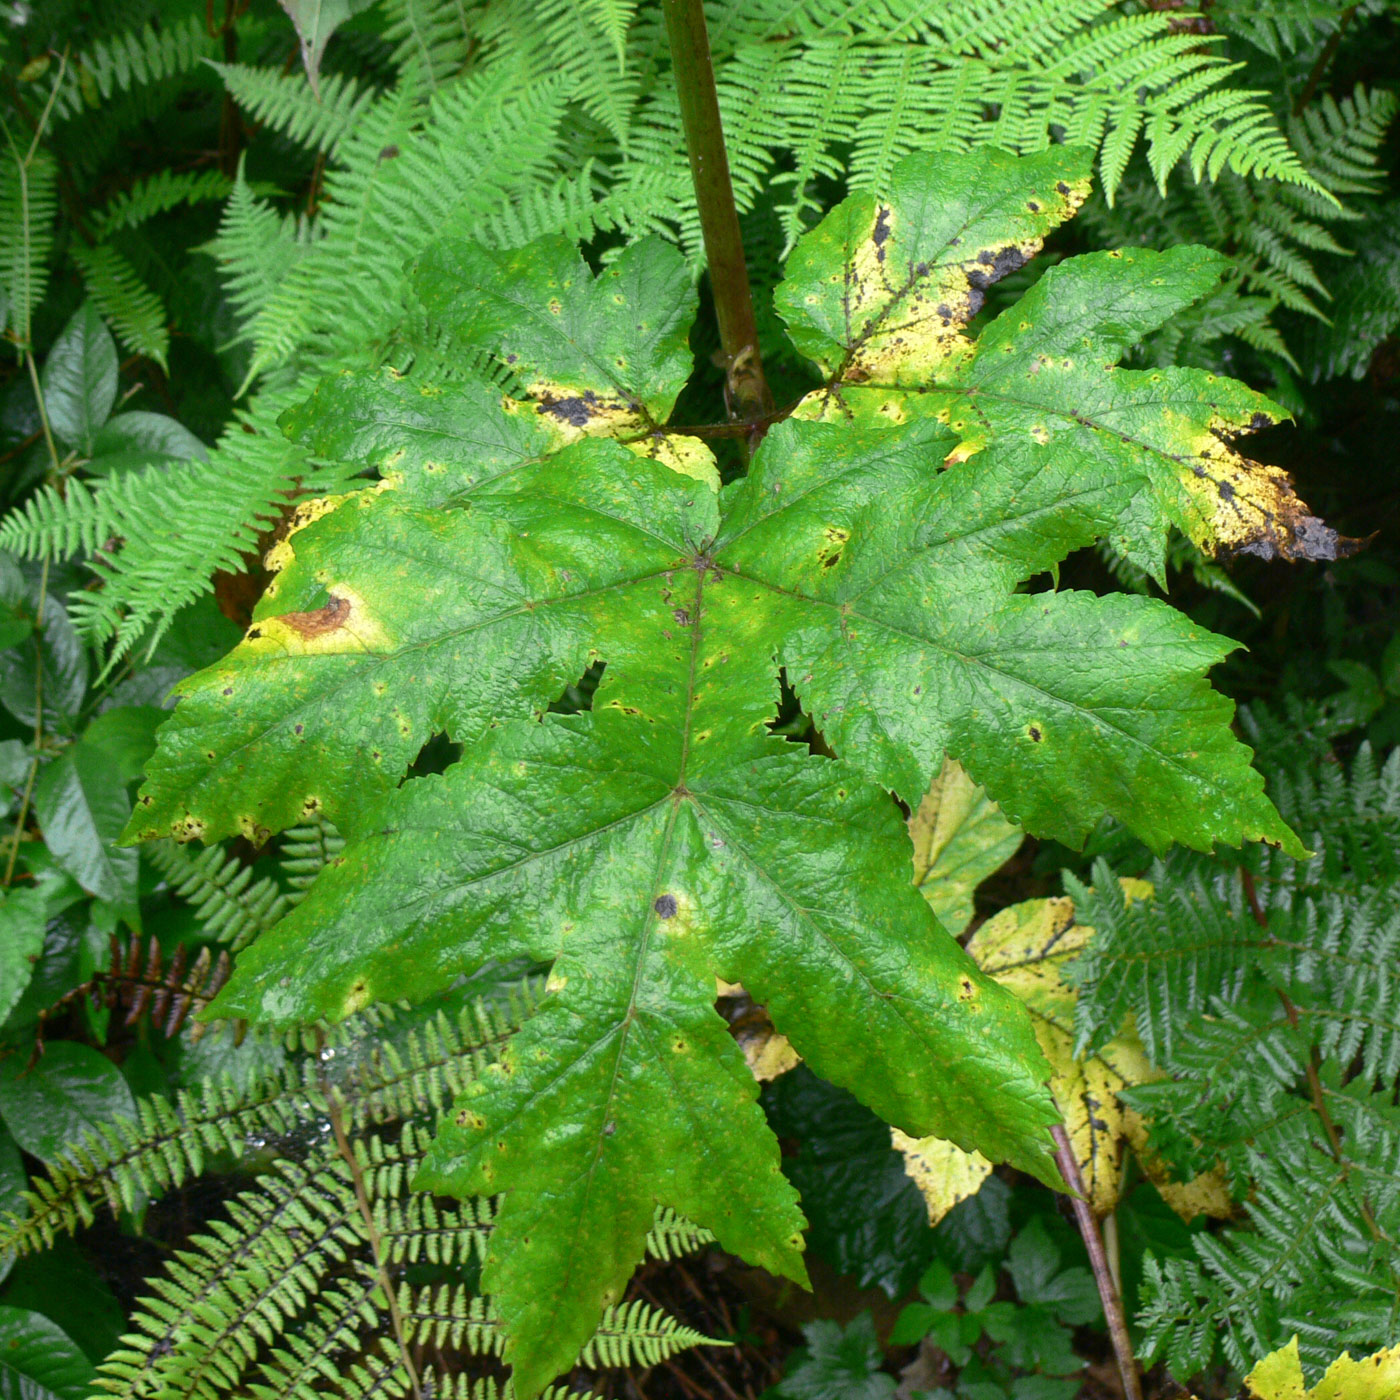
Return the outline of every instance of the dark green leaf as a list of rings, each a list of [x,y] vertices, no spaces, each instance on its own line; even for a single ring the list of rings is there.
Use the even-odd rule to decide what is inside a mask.
[[[51,430],[64,444],[90,455],[97,432],[107,420],[117,396],[118,357],[115,342],[92,301],[84,303],[64,327],[44,363],[40,379]]]
[[[923,1200],[905,1170],[902,1156],[892,1148],[888,1127],[849,1092],[818,1079],[803,1065],[768,1085],[764,1096],[771,1126],[781,1139],[795,1143],[797,1151],[783,1158],[783,1169],[800,1193],[803,1210],[810,1223],[807,1246],[830,1264],[836,1273],[851,1276],[860,1286],[881,1286],[892,1299],[908,1293],[932,1255],[934,1242]]]
[[[94,1368],[71,1338],[54,1322],[38,1313],[20,1307],[0,1306],[0,1400],[84,1400],[95,1375]]]
[[[935,1228],[935,1242],[939,1253],[958,1271],[976,1273],[990,1263],[1001,1258],[1011,1238],[1010,1208],[1010,1188],[999,1177],[990,1176],[975,1195],[958,1203]]]
[[[131,811],[120,767],[101,747],[80,740],[71,750],[50,761],[41,771],[34,792],[34,809],[47,846],[60,865],[88,892],[135,913],[138,853],[116,844]]]
[[[1035,1220],[1018,1234],[1011,1244],[1006,1265],[1023,1303],[1042,1305],[1062,1321],[1074,1325],[1089,1323],[1101,1317],[1101,1305],[1096,1286],[1089,1270],[1082,1267],[1061,1268],[1060,1254],[1040,1222]]]
[[[28,1068],[25,1054],[13,1054],[0,1062],[0,1115],[20,1148],[46,1162],[53,1163],[87,1131],[113,1119],[135,1117],[134,1099],[117,1066],[93,1048],[73,1041],[51,1041],[33,1068]]]
[[[0,654],[0,703],[26,727],[34,725],[41,695],[46,727],[70,730],[87,691],[88,658],[65,609],[55,598],[45,598],[39,632],[18,647]],[[31,592],[28,615],[33,619],[37,600]]]
[[[87,470],[92,474],[111,475],[158,463],[181,460],[208,460],[208,449],[197,437],[176,420],[165,415],[146,411],[127,411],[110,417],[94,436]]]
[[[896,1383],[893,1377],[881,1371],[883,1357],[876,1339],[873,1321],[869,1313],[862,1313],[846,1327],[831,1321],[816,1321],[805,1326],[806,1352],[773,1392],[785,1400],[886,1400],[894,1395]]]
[[[59,1324],[92,1363],[100,1363],[115,1349],[127,1325],[124,1311],[92,1262],[73,1241],[61,1237],[43,1252],[20,1261],[12,1273],[5,1294],[7,1304],[31,1310]]]
[[[0,893],[0,1024],[9,1016],[32,978],[44,944],[46,921],[46,903],[42,892],[33,888],[11,888]]]

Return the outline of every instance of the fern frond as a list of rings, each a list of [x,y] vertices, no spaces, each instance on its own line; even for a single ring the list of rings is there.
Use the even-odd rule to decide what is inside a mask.
[[[579,1357],[582,1365],[598,1368],[657,1365],[683,1350],[702,1345],[719,1346],[732,1344],[718,1341],[680,1323],[660,1309],[639,1299],[606,1308],[595,1334]]]
[[[1271,1144],[1272,1163],[1258,1163],[1261,1186],[1250,1206],[1251,1229],[1195,1237],[1196,1260],[1175,1260],[1150,1267],[1146,1291],[1149,1301],[1141,1317],[1148,1355],[1162,1357],[1180,1374],[1190,1374],[1208,1365],[1217,1344],[1230,1364],[1243,1371],[1293,1333],[1300,1335],[1300,1352],[1314,1374],[1345,1345],[1371,1352],[1389,1343],[1395,1298],[1400,1282],[1392,1243],[1400,1215],[1400,1119],[1391,1105],[1343,1119],[1348,1130],[1343,1150],[1333,1153],[1320,1133],[1296,1133],[1286,1146]]]
[[[1333,197],[1374,193],[1385,175],[1378,167],[1378,153],[1400,106],[1400,98],[1389,89],[1367,88],[1358,82],[1352,94],[1339,102],[1326,93],[1308,105],[1299,116],[1289,118],[1288,134],[1303,163]],[[1281,198],[1317,218],[1359,218],[1355,212],[1318,200],[1316,194],[1301,186],[1278,191]]]
[[[1211,19],[1220,28],[1247,41],[1274,59],[1280,59],[1337,31],[1349,0],[1217,0],[1210,8]]]
[[[267,202],[257,197],[241,168],[224,211],[217,236],[203,250],[219,260],[225,289],[242,326],[247,326],[270,301],[292,267],[306,254],[312,237],[304,221],[294,216],[282,216]]]
[[[195,1236],[148,1285],[152,1290],[135,1316],[135,1328],[101,1366],[97,1384],[110,1395],[135,1397],[149,1394],[153,1385],[163,1395],[215,1400],[234,1387],[240,1374],[254,1361],[263,1343],[284,1332],[320,1292],[333,1272],[345,1267],[362,1243],[363,1228],[350,1169],[331,1147],[324,1147],[304,1164],[280,1162],[253,1187],[227,1204],[227,1219],[211,1221],[207,1235]]]
[[[188,1019],[204,1009],[227,981],[232,969],[228,954],[222,950],[216,959],[207,947],[201,948],[190,962],[188,948],[181,943],[171,956],[167,966],[159,941],[153,936],[144,944],[134,935],[124,946],[114,933],[111,937],[111,964],[97,979],[100,998],[108,1007],[125,1007],[124,1024],[131,1026],[148,1014],[167,1038],[176,1035]],[[192,1029],[191,1039],[196,1041],[208,1027],[197,1023]]]
[[[456,1036],[443,1013],[396,1028],[392,1016],[329,1032],[302,1062],[283,1071],[274,1091],[208,1087],[205,1092],[239,1116],[248,1146],[276,1145],[284,1156],[227,1204],[226,1213],[177,1253],[136,1309],[132,1329],[100,1369],[98,1386],[113,1396],[220,1400],[242,1392],[264,1400],[319,1396],[330,1382],[340,1395],[407,1390],[408,1384],[391,1330],[385,1288],[391,1289],[406,1342],[442,1354],[500,1355],[505,1337],[489,1300],[471,1293],[456,1271],[484,1260],[496,1212],[486,1199],[443,1205],[410,1189],[411,1178],[432,1134],[432,1121],[483,1062],[487,1034],[509,1034],[514,1026],[479,1003],[458,1012]],[[608,1309],[581,1360],[591,1366],[651,1365],[708,1339],[643,1302]],[[187,1099],[183,1115],[142,1103],[144,1148],[150,1149],[151,1127],[167,1138],[165,1181],[174,1184],[186,1167],[198,1170],[171,1127],[199,1139],[201,1127]],[[665,1257],[697,1247],[710,1237],[668,1211],[658,1210],[648,1245]],[[11,1221],[6,1243],[23,1248],[46,1226],[37,1214],[27,1222]],[[493,1392],[464,1383],[447,1388],[452,1395],[483,1396]],[[215,1137],[236,1153],[241,1145],[226,1122]],[[421,1282],[424,1269],[447,1271],[448,1281]],[[124,1177],[128,1194],[136,1192],[134,1155]],[[438,1074],[455,1057],[457,1074]]]
[[[62,493],[53,487],[46,487],[33,495],[18,509],[0,521],[0,548],[22,558],[41,558],[47,553],[53,558],[64,559],[80,553],[92,556],[117,539],[117,513],[108,510],[107,492],[89,486],[80,477],[69,478]]]
[[[659,1207],[646,1243],[648,1255],[666,1261],[692,1253],[715,1240],[712,1232],[697,1226],[678,1214],[671,1207]]]
[[[383,0],[385,19],[384,38],[394,46],[393,61],[396,68],[409,74],[431,92],[445,86],[465,70],[473,47],[473,34],[467,20],[467,7],[464,0]]]
[[[211,63],[235,101],[254,122],[282,134],[300,146],[322,153],[330,153],[342,137],[350,131],[377,95],[376,90],[347,75],[323,72],[319,81],[319,97],[301,70],[288,74],[279,67],[258,67],[240,64]]]
[[[180,206],[225,199],[233,190],[233,181],[219,170],[183,171],[164,169],[149,177],[140,180],[109,200],[93,217],[93,232],[98,239],[105,239],[118,230],[136,228],[153,218]]]
[[[518,74],[507,71],[461,81],[421,109],[407,92],[383,98],[367,113],[344,146],[341,168],[327,175],[319,241],[288,273],[250,326],[255,349],[251,375],[286,365],[321,370],[367,345],[387,345],[406,319],[401,280],[404,263],[446,229],[493,243],[517,194],[536,189],[563,156],[561,126],[567,106],[563,84],[550,79],[521,90]]]
[[[215,845],[192,855],[190,848],[169,840],[149,844],[144,852],[177,895],[192,905],[205,935],[239,950],[259,934],[268,931],[290,907],[289,897],[268,876],[254,881],[253,870]]]
[[[144,283],[129,261],[108,242],[91,247],[76,244],[70,248],[70,255],[82,275],[87,294],[101,313],[110,323],[118,339],[132,352],[150,359],[166,369],[170,338],[166,308],[154,291]]]
[[[1086,952],[1067,969],[1067,976],[1080,989],[1075,1011],[1077,1055],[1096,1049],[1117,1034],[1125,1016],[1132,1010],[1149,1060],[1159,1065],[1173,1056],[1182,1023],[1214,996],[1234,1000],[1242,988],[1241,952],[1252,941],[1239,880],[1209,876],[1186,857],[1155,863],[1149,877],[1157,894],[1152,899],[1129,902],[1111,868],[1102,859],[1094,864],[1092,889],[1066,873],[1064,886],[1075,902],[1076,919],[1096,932]]]
[[[24,1254],[49,1246],[58,1235],[91,1224],[99,1207],[130,1210],[143,1198],[155,1199],[203,1172],[211,1158],[293,1141],[310,1118],[316,1140],[329,1112],[324,1093],[333,1088],[351,1127],[358,1132],[373,1125],[443,1111],[527,1015],[533,998],[528,986],[502,1007],[471,1002],[450,1015],[440,1011],[419,1024],[397,1025],[382,1007],[374,1016],[359,1015],[316,1037],[322,1042],[311,1056],[242,1088],[229,1081],[211,1081],[196,1091],[181,1091],[173,1104],[158,1095],[139,1099],[136,1119],[117,1119],[72,1144],[27,1191],[28,1218],[9,1217],[0,1227],[0,1246]]]
[[[310,824],[285,830],[280,838],[281,852],[279,863],[294,892],[288,899],[293,902],[301,898],[323,868],[339,856],[345,845],[345,839],[328,820],[320,819]]]
[[[9,141],[0,153],[0,294],[5,328],[21,354],[31,346],[31,319],[47,288],[57,202],[57,161],[40,146],[23,154]]]
[[[201,13],[184,18],[158,30],[149,24],[137,32],[126,32],[96,43],[70,60],[75,78],[64,86],[55,103],[54,115],[56,119],[71,118],[86,107],[98,108],[117,95],[194,72],[204,59],[213,57],[217,46]]]

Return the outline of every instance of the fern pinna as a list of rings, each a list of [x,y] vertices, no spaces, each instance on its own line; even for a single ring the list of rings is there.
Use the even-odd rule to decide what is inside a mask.
[[[686,336],[696,297],[683,258],[656,238],[627,247],[596,277],[562,238],[507,253],[452,239],[428,249],[412,269],[412,296],[441,343],[465,360],[491,359],[510,384],[342,373],[283,419],[291,438],[314,459],[380,469],[378,484],[304,505],[268,563],[277,571],[239,648],[182,686],[130,826],[132,837],[255,838],[324,814],[348,840],[300,905],[245,950],[212,1012],[275,1025],[338,1018],[380,1001],[424,998],[494,958],[552,963],[542,1008],[459,1097],[417,1175],[418,1187],[447,1195],[501,1197],[481,1278],[505,1325],[517,1393],[532,1397],[573,1361],[639,1261],[656,1205],[672,1206],[745,1258],[802,1281],[801,1215],[755,1101],[756,1085],[714,1005],[716,977],[745,986],[807,1062],[912,1136],[936,1135],[1054,1182],[1047,1069],[1023,1007],[957,946],[909,880],[909,841],[892,794],[915,803],[948,752],[1026,829],[1076,843],[1108,812],[1155,848],[1264,839],[1302,855],[1203,675],[1230,647],[1154,599],[1026,589],[1024,583],[1098,537],[1155,573],[1172,527],[1204,546],[1295,558],[1335,556],[1346,544],[1304,510],[1281,474],[1246,461],[1230,440],[1281,415],[1244,386],[1196,371],[1116,369],[1130,345],[1214,284],[1225,264],[1204,249],[1100,254],[1065,261],[973,339],[964,331],[990,281],[1027,260],[1088,191],[1088,153],[1062,147],[1023,159],[996,152],[908,158],[881,197],[853,195],[798,244],[777,297],[795,344],[821,368],[824,383],[768,432],[743,477],[722,488],[704,440],[666,426],[691,365]],[[818,756],[771,733],[781,668],[839,759]],[[563,689],[599,661],[605,668],[588,712],[545,713]],[[434,733],[465,746],[444,773],[401,781]]]
[[[1195,1238],[1195,1258],[1151,1265],[1143,1321],[1148,1345],[1180,1375],[1200,1370],[1221,1354],[1236,1368],[1294,1338],[1309,1369],[1319,1368],[1344,1347],[1370,1349],[1393,1341],[1400,1287],[1395,1241],[1400,1231],[1400,1118],[1394,1095],[1400,1068],[1400,921],[1392,894],[1400,874],[1400,750],[1381,765],[1364,744],[1347,772],[1329,756],[1283,770],[1275,785],[1278,804],[1315,852],[1305,864],[1258,850],[1232,860],[1178,852],[1150,872],[1156,898],[1125,903],[1106,865],[1096,865],[1093,891],[1071,881],[1077,908],[1097,934],[1077,967],[1079,1049],[1096,1047],[1121,1027],[1129,1010],[1161,1079],[1125,1090],[1123,1097],[1151,1123],[1149,1144],[1180,1175],[1222,1169],[1244,1213],[1242,1228]]]
[[[486,1064],[537,1003],[537,990],[498,974],[412,1013],[380,1009],[295,1037],[283,1058],[275,1041],[260,1045],[261,1070],[224,1074],[171,1104],[160,1094],[141,1100],[136,1120],[118,1120],[71,1146],[27,1194],[20,1214],[0,1224],[0,1242],[22,1255],[51,1245],[58,1234],[92,1223],[99,1206],[131,1211],[231,1162],[258,1171],[228,1202],[226,1211],[176,1253],[137,1306],[129,1333],[100,1369],[98,1394],[212,1400],[238,1393],[284,1397],[335,1395],[460,1395],[463,1400],[499,1400],[499,1386],[487,1375],[504,1342],[499,1314],[474,1286],[478,1267],[496,1223],[489,1201],[442,1205],[408,1187],[432,1121]],[[620,1367],[653,1365],[687,1348],[714,1341],[640,1299],[608,1309],[577,1359],[584,1376]],[[657,1210],[646,1237],[647,1256],[665,1262],[696,1251],[712,1236],[670,1211]],[[558,1400],[588,1400],[584,1393],[563,1386],[549,1393]]]

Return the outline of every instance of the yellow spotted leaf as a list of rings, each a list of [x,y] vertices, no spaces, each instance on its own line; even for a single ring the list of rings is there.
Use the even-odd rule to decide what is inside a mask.
[[[821,421],[898,424],[929,416],[949,425],[959,440],[946,457],[950,465],[984,453],[989,472],[1009,461],[1049,460],[1088,479],[1108,470],[1138,489],[1127,493],[1106,535],[1120,552],[1162,580],[1167,533],[1175,527],[1202,549],[1222,557],[1242,553],[1290,560],[1339,558],[1359,548],[1309,513],[1283,471],[1254,462],[1237,448],[1235,439],[1281,421],[1285,411],[1243,385],[1193,368],[1128,370],[1118,363],[1143,338],[1216,287],[1230,264],[1210,248],[1116,249],[1066,259],[973,337],[968,332],[990,283],[1023,265],[1052,228],[1073,215],[1088,190],[1089,153],[1056,147],[1021,161],[997,151],[913,156],[897,165],[882,199],[865,192],[847,198],[798,244],[775,300],[797,348],[819,365],[827,381],[800,405],[797,416]]]
[[[1041,1048],[1052,1067],[1051,1091],[1070,1137],[1092,1208],[1100,1217],[1112,1212],[1121,1194],[1125,1159],[1130,1148],[1170,1206],[1186,1220],[1200,1213],[1226,1217],[1233,1208],[1221,1173],[1209,1173],[1187,1183],[1172,1182],[1164,1166],[1147,1151],[1147,1131],[1142,1119],[1119,1100],[1120,1090],[1159,1077],[1130,1025],[1099,1051],[1079,1059],[1073,1054],[1075,991],[1060,974],[1064,964],[1078,956],[1094,933],[1090,927],[1076,923],[1072,900],[1060,897],[1027,901],[1004,910],[981,926],[966,946],[984,970],[1021,1000],[1030,1013]],[[908,1172],[920,1186],[935,1221],[981,1182],[973,1155],[931,1138],[914,1143],[895,1139],[905,1154]],[[1152,886],[1141,879],[1122,881],[1128,899],[1151,898]]]
[[[1002,816],[999,809],[956,761],[948,757],[908,823],[914,850],[914,881],[946,929],[958,936],[966,929],[973,915],[973,895],[979,884],[1014,855],[1024,837],[1022,831]]]
[[[1395,1400],[1400,1394],[1400,1346],[1385,1349],[1356,1361],[1347,1352],[1332,1362],[1321,1379],[1310,1389],[1306,1387],[1296,1335],[1288,1345],[1262,1359],[1246,1377],[1246,1387],[1255,1400]]]
[[[930,1225],[936,1225],[961,1201],[977,1193],[992,1170],[990,1162],[978,1152],[968,1152],[948,1141],[934,1137],[914,1139],[897,1129],[891,1129],[892,1144],[904,1157],[906,1174],[912,1179],[925,1199]]]
[[[414,269],[414,288],[423,305],[451,338],[478,351],[488,345],[499,364],[523,386],[542,420],[566,444],[585,437],[610,437],[716,489],[720,483],[714,457],[701,440],[667,431],[665,421],[693,365],[688,333],[695,309],[695,288],[683,258],[675,248],[655,236],[630,245],[595,278],[574,245],[562,238],[545,238],[522,250],[489,250],[469,241],[448,239],[429,247]]]

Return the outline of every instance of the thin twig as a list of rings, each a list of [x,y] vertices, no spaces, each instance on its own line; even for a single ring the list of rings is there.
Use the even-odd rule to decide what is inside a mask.
[[[1143,1400],[1137,1365],[1127,1327],[1121,1297],[1113,1277],[1098,1224],[1088,1200],[1085,1187],[1071,1143],[1063,1127],[1058,1125],[1051,1129],[1056,1145],[1055,1159],[1062,1175],[1074,1194],[1070,1197],[1079,1230],[1084,1241],[1103,1308],[1124,1389],[1125,1400]]]
[[[1346,29],[1360,6],[1354,2],[1346,8],[1339,17],[1337,29],[1333,32],[1313,66],[1302,93],[1293,106],[1293,117],[1299,117],[1311,101],[1326,71],[1335,57]]]

